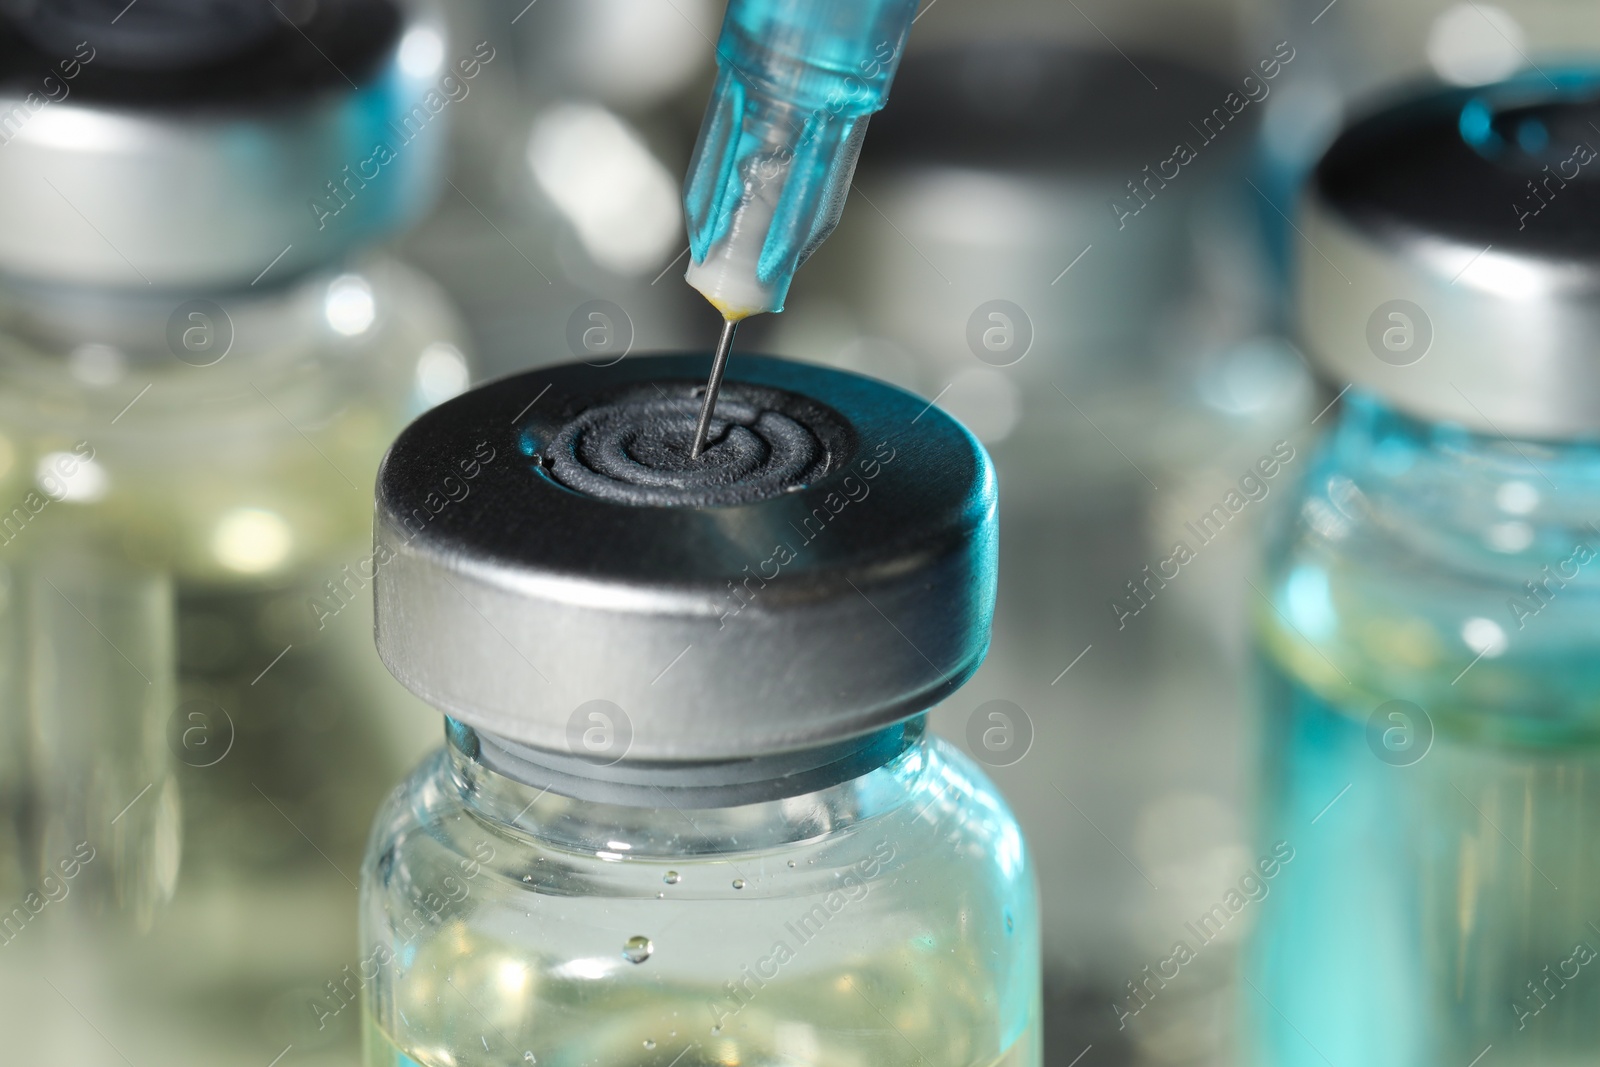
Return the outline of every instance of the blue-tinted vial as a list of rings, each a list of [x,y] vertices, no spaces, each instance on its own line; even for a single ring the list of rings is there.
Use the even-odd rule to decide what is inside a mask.
[[[1583,79],[1534,80],[1427,96],[1377,114],[1345,131],[1323,159],[1309,189],[1299,291],[1301,330],[1327,378],[1348,391],[1268,554],[1255,614],[1265,696],[1262,846],[1279,848],[1277,870],[1263,884],[1243,1001],[1252,1063],[1346,1067],[1583,1062],[1600,1041],[1600,512],[1600,377],[1593,358],[1600,320],[1600,170],[1595,167],[1596,92]],[[1536,122],[1548,136],[1522,136]]]

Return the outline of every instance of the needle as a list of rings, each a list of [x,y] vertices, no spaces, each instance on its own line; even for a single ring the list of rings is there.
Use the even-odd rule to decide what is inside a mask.
[[[691,454],[692,458],[698,459],[705,447],[710,425],[739,320],[725,320],[715,354],[702,408],[695,435]]]

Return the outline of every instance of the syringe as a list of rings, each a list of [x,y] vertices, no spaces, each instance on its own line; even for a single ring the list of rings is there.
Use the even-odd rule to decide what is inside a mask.
[[[717,46],[718,75],[686,179],[684,198],[691,259],[685,278],[725,316],[693,446],[694,457],[702,452],[737,323],[755,313],[782,310],[794,272],[834,229],[842,211],[870,115],[884,106],[919,0],[730,0]]]

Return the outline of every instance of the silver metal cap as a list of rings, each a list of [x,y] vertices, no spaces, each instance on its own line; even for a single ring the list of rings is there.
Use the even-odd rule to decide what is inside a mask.
[[[631,357],[606,369],[572,363],[510,377],[469,392],[420,417],[395,441],[378,474],[374,561],[378,652],[401,683],[452,717],[506,739],[553,751],[653,760],[718,760],[770,755],[858,736],[921,712],[965,682],[987,653],[998,564],[996,486],[990,459],[968,431],[926,401],[881,382],[826,368],[746,355],[734,356],[703,459],[688,459],[709,355]],[[618,732],[600,747],[585,736],[593,728]]]
[[[1556,78],[1558,88],[1539,75],[1482,89],[1436,92],[1379,112],[1347,130],[1325,154],[1308,188],[1298,282],[1299,324],[1305,342],[1328,376],[1376,392],[1404,411],[1427,419],[1458,422],[1480,432],[1549,439],[1600,434],[1600,82],[1591,76]]]
[[[286,9],[312,11],[296,25],[283,13],[247,50],[208,65],[131,69],[87,40],[59,54],[7,27],[0,36],[0,272],[48,281],[99,286],[225,289],[251,283],[270,266],[276,282],[416,221],[431,203],[440,182],[445,127],[465,79],[453,68],[443,20],[433,5],[381,0],[344,0]]]

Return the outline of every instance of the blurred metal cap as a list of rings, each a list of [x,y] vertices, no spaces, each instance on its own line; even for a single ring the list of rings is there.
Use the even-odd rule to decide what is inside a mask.
[[[239,55],[272,34],[283,21],[270,5],[247,0],[142,0],[136,5],[120,0],[0,0],[0,14],[10,20],[27,38],[44,52],[71,55],[81,41],[91,40],[103,61],[128,68],[166,69],[191,63],[203,65]]]
[[[747,355],[735,356],[702,461],[687,458],[710,356],[635,356],[605,368],[573,363],[510,377],[473,390],[421,416],[395,441],[378,474],[374,563],[377,649],[393,674],[421,698],[477,729],[545,750],[584,754],[578,742],[594,708],[627,737],[611,751],[646,760],[713,760],[770,755],[858,736],[924,711],[966,681],[987,653],[998,567],[996,487],[990,459],[971,434],[937,408],[885,383],[836,370]]]
[[[1522,78],[1486,88],[1431,92],[1375,114],[1347,129],[1324,156],[1308,188],[1298,282],[1299,329],[1327,376],[1373,391],[1410,414],[1518,437],[1556,439],[1600,434],[1600,155],[1600,78],[1590,73]]]
[[[0,26],[0,271],[44,281],[102,286],[224,289],[251,283],[271,267],[276,282],[415,222],[431,203],[440,183],[444,133],[452,103],[440,83],[451,71],[444,18],[432,3],[356,0],[312,4],[283,1],[271,24],[216,48],[209,63],[185,52],[166,65],[122,65],[115,50],[97,51],[95,34],[64,51],[49,50],[48,37]]]

